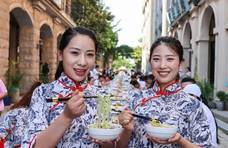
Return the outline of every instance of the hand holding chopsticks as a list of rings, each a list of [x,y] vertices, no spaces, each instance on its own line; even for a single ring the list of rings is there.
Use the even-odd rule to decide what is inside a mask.
[[[132,116],[143,119],[151,121],[152,119],[152,118],[141,115],[133,113]],[[121,113],[122,111],[114,109],[111,110],[115,112]]]

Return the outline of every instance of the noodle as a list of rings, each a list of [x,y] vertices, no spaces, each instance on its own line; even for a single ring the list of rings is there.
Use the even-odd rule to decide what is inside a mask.
[[[156,119],[152,119],[150,122],[151,126],[156,127],[164,127],[164,128],[169,126],[163,124],[162,125],[160,121]]]
[[[161,127],[162,125],[159,120],[155,119],[152,119],[150,122],[151,125],[155,127]]]
[[[109,122],[109,118],[111,110],[111,103],[110,96],[99,96],[97,99],[97,108],[98,118],[98,122],[94,123],[92,127],[97,128],[102,128],[106,129],[111,128],[111,126]]]

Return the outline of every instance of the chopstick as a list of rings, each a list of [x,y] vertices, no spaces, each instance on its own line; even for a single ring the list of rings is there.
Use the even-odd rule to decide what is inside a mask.
[[[70,97],[62,97],[64,98],[50,99],[46,99],[46,100],[48,103],[53,102],[65,102],[69,100],[70,99],[72,98]],[[96,98],[99,96],[83,96],[83,98],[88,99],[92,98]]]
[[[133,113],[132,116],[143,119],[151,121],[152,119],[152,118],[144,116],[137,114]],[[111,110],[119,113],[123,112],[122,111],[114,109]]]
[[[71,97],[62,97],[64,98],[52,99],[46,99],[46,100],[48,103],[53,102],[64,102],[68,101]],[[98,98],[98,96],[83,96],[83,98],[87,99],[94,98]],[[113,97],[113,95],[110,95],[110,97]]]

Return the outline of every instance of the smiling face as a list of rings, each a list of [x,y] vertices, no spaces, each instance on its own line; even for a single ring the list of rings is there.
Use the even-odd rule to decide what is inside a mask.
[[[177,53],[171,48],[165,45],[163,45],[161,44],[154,49],[150,60],[152,71],[153,74],[155,78],[162,88],[169,84],[173,81],[176,80],[178,74],[180,63],[179,57]]]
[[[93,40],[88,36],[86,35],[78,34],[72,38],[66,47],[63,51],[59,52],[59,59],[63,61],[63,65],[64,71],[69,77],[78,82],[85,80],[90,70],[91,70],[95,63],[95,57],[96,53],[95,44]]]

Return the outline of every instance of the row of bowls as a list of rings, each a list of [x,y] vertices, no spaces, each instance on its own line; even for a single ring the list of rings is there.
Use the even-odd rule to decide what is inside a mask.
[[[103,141],[108,141],[116,139],[120,134],[123,130],[122,126],[118,124],[112,124],[113,129],[110,129],[94,128],[91,124],[88,128],[88,132],[90,136],[91,137],[98,140]],[[145,125],[145,130],[146,130],[148,135],[159,138],[164,140],[169,138],[175,135],[177,131],[177,126],[171,125],[162,124],[165,125],[161,127],[153,126],[150,123]]]

